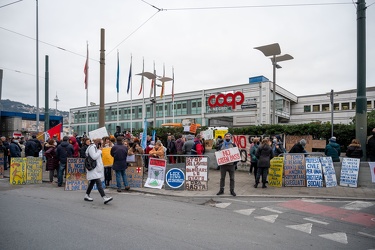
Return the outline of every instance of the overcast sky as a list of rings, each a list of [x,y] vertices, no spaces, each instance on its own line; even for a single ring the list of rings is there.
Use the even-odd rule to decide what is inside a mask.
[[[86,58],[86,42],[89,43],[90,62],[89,79],[89,102],[99,103],[99,79],[100,29],[105,28],[106,65],[105,70],[105,103],[116,102],[117,49],[120,56],[120,88],[119,101],[130,100],[130,94],[126,94],[131,54],[133,59],[133,74],[141,72],[143,57],[145,62],[145,71],[153,71],[154,61],[158,75],[162,75],[165,63],[165,75],[171,77],[173,66],[175,78],[175,93],[248,83],[248,77],[263,75],[272,80],[272,62],[254,47],[275,43],[280,44],[282,54],[291,54],[295,59],[278,63],[283,67],[277,71],[277,84],[297,95],[306,95],[353,89],[357,88],[356,49],[356,7],[351,0],[178,0],[125,0],[39,0],[39,107],[45,107],[45,56],[49,55],[49,106],[54,109],[56,91],[59,99],[58,109],[67,111],[71,108],[86,106],[83,71]],[[3,71],[2,98],[17,101],[36,106],[36,0],[24,0],[19,2],[0,8],[0,67]],[[367,0],[366,24],[367,28],[367,86],[375,86],[375,7],[374,0]],[[133,76],[133,99],[138,99],[141,76]],[[149,96],[151,81],[145,80],[145,97]],[[0,0],[1,7],[17,0]],[[171,83],[166,83],[166,94],[171,94]],[[209,8],[205,7],[232,7],[228,8]]]

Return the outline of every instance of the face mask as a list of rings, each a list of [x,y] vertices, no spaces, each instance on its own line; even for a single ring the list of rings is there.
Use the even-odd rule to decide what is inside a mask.
[[[16,143],[20,142],[18,140],[14,140],[15,144]]]
[[[230,139],[226,139],[225,138],[226,142],[230,142]]]

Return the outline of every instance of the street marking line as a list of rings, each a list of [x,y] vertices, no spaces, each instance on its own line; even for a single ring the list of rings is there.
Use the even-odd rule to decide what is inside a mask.
[[[268,207],[264,207],[260,209],[264,210],[269,211],[271,212],[280,214],[284,212],[277,210],[276,210],[272,208]]]
[[[311,234],[312,229],[312,225],[314,224],[311,223],[304,223],[306,224],[293,225],[289,225],[285,227],[300,231],[306,233]]]
[[[359,234],[370,237],[375,238],[375,235],[368,234],[363,232],[358,232],[358,234]]]
[[[324,238],[327,239],[341,243],[346,244],[348,244],[347,237],[348,236],[344,233],[338,232],[340,233],[327,234],[319,235],[319,236]]]
[[[305,218],[302,218],[305,220],[321,224],[326,225],[330,224],[329,223],[317,220],[318,219],[312,218],[307,218],[309,217]]]
[[[232,204],[230,203],[217,203],[213,206],[220,208],[225,208],[229,206],[230,205]]]
[[[226,198],[221,198],[224,200],[234,201],[239,202],[248,203],[248,201],[245,201],[236,199]]]
[[[254,218],[259,219],[266,221],[267,222],[274,223],[278,216],[279,215],[270,215],[266,216],[258,216]]]
[[[357,201],[352,201],[354,202],[350,202],[350,203],[343,206],[341,208],[349,210],[357,210],[357,211],[374,205],[375,204],[371,202]]]
[[[244,209],[240,210],[234,210],[234,212],[248,216],[252,214],[256,209]]]
[[[301,200],[305,202],[315,203],[322,202],[324,201],[320,199],[314,199],[302,198]]]

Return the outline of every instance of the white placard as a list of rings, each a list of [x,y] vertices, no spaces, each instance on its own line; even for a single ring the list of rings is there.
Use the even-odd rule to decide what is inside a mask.
[[[374,182],[375,184],[375,162],[368,162],[369,164],[371,175],[373,184]]]
[[[232,148],[226,149],[218,151],[215,152],[215,154],[218,166],[219,165],[221,165],[233,162],[236,162],[241,160],[241,156],[238,147],[234,147]]]
[[[357,187],[358,181],[358,177],[359,169],[360,159],[354,158],[343,158],[342,167],[341,166],[340,186],[342,186]]]
[[[323,181],[322,170],[320,161],[318,157],[307,157],[305,158],[306,162],[306,173],[307,187],[323,187]]]
[[[164,183],[166,166],[166,160],[162,159],[154,158],[149,158],[148,175],[148,177],[144,186],[150,188],[161,189]]]
[[[320,159],[323,170],[324,177],[326,185],[326,187],[333,187],[337,186],[337,179],[335,171],[331,157],[321,157]]]
[[[102,127],[100,128],[89,132],[89,137],[91,140],[96,139],[102,139],[103,137],[107,137],[108,135],[107,129],[104,127]]]

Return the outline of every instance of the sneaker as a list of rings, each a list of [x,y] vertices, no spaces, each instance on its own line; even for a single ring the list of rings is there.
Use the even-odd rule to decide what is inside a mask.
[[[126,186],[125,189],[126,191],[130,190],[130,186]]]
[[[119,188],[118,187],[117,192],[122,192],[121,188]]]
[[[104,204],[106,204],[112,200],[114,199],[111,197],[104,196],[103,198],[104,202]]]
[[[91,201],[89,202],[93,201],[93,197],[92,199],[87,193],[84,198],[85,201]]]

